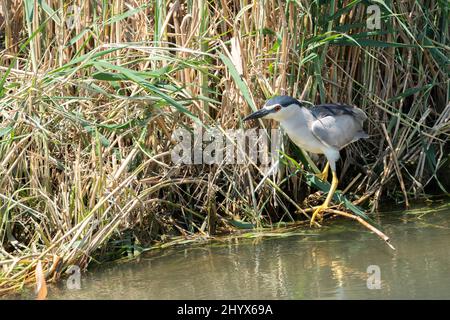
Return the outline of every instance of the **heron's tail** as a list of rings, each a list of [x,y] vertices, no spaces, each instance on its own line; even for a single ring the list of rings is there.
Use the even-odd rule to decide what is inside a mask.
[[[361,124],[367,119],[367,116],[365,112],[364,111],[357,107],[353,107],[353,113],[355,116],[355,118],[359,120]]]
[[[369,135],[365,132],[362,130],[358,131],[355,135],[355,140],[361,139],[365,139],[369,138]]]
[[[350,143],[352,143],[358,141],[360,139],[365,139],[369,138],[369,135],[365,132],[362,130],[356,132],[353,139]]]

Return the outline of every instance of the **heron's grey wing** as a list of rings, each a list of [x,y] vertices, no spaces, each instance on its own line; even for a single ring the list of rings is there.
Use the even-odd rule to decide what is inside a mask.
[[[362,129],[363,122],[367,119],[366,113],[360,109],[356,107],[340,104],[322,104],[314,106],[310,110],[316,120],[311,124],[311,129],[314,135],[323,143],[339,150],[348,144],[362,138],[367,138],[368,136]]]
[[[361,127],[363,122],[367,119],[367,115],[360,109],[356,107],[347,105],[339,104],[319,104],[321,105],[316,105],[310,109],[315,118],[319,119],[330,116],[335,117],[347,115],[352,117],[360,123]]]

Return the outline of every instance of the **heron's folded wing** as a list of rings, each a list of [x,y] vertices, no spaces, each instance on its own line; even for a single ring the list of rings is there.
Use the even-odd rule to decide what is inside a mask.
[[[327,116],[314,120],[311,125],[311,130],[315,137],[324,144],[339,150],[348,144],[363,137],[360,135],[361,129],[360,124],[352,116],[346,115],[332,116]]]
[[[336,117],[346,115],[350,116],[357,120],[361,125],[367,119],[367,115],[359,108],[347,105],[339,104],[319,104],[321,105],[316,105],[310,109],[312,113],[316,119],[321,119],[329,116]]]

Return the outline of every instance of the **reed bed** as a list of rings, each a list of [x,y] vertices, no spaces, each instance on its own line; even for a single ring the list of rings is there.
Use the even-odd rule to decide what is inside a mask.
[[[208,238],[238,229],[275,228],[280,224],[302,220],[327,187],[311,174],[317,169],[309,157],[286,140],[280,169],[276,175],[264,176],[257,164],[173,165],[170,154],[175,143],[172,134],[177,127],[198,124],[223,130],[243,128],[242,118],[274,94],[289,94],[315,103],[336,102],[358,105],[370,116],[365,129],[371,136],[366,142],[351,145],[342,152],[339,166],[341,207],[357,216],[368,217],[356,205],[374,211],[382,200],[404,203],[433,194],[448,194],[448,149],[450,107],[448,1],[377,1],[381,14],[381,29],[367,30],[367,1],[307,1],[191,0],[183,1],[153,0],[72,1],[54,0],[1,0],[0,23],[1,54],[0,59],[0,294],[17,290],[34,280],[37,263],[48,281],[56,279],[72,264],[85,269],[91,261],[134,256],[154,245],[169,242],[174,237],[187,239]],[[275,127],[274,123],[265,123],[266,128]]]

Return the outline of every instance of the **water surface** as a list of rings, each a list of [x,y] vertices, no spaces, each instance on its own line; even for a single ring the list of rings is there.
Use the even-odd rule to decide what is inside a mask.
[[[81,274],[81,290],[68,290],[64,280],[49,288],[49,299],[399,299],[450,299],[450,209],[426,213],[425,208],[408,213],[385,213],[376,217],[397,250],[393,251],[381,240],[354,221],[343,219],[336,220],[321,229],[305,232],[301,228],[296,235],[258,239],[236,239],[210,245],[192,246],[164,250],[148,256],[144,255],[137,261],[111,265]],[[369,289],[367,283],[369,266],[378,266],[380,271],[381,289]],[[369,281],[375,288],[377,282]]]

